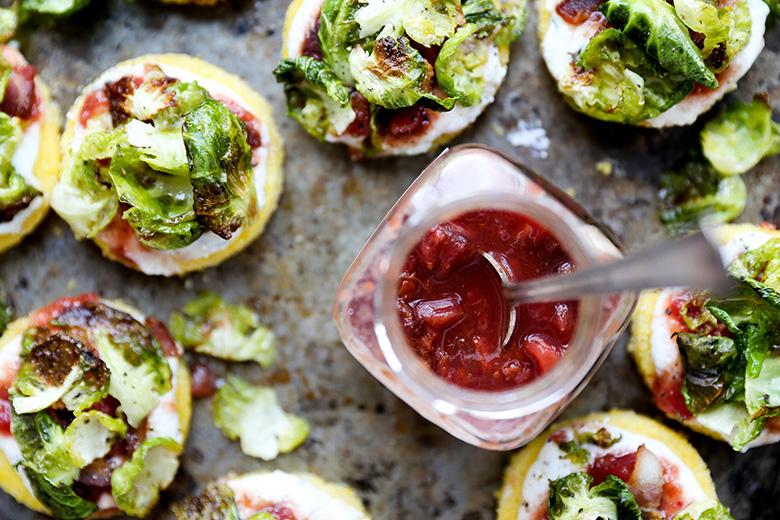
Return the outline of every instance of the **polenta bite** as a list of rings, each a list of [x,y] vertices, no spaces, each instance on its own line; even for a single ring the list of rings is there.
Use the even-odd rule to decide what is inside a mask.
[[[498,494],[498,520],[574,520],[589,519],[616,520],[639,520],[645,518],[661,518],[669,520],[732,519],[727,509],[717,501],[715,489],[707,467],[695,449],[679,434],[653,420],[630,411],[615,411],[598,413],[553,426],[514,456],[505,472],[503,487]]]
[[[201,60],[184,55],[167,54],[144,56],[116,65],[88,86],[70,109],[62,142],[63,159],[51,206],[69,224],[78,238],[91,238],[108,257],[147,274],[176,275],[213,266],[248,246],[262,231],[277,205],[282,186],[283,147],[268,104],[239,78]]]
[[[190,379],[180,346],[172,340],[162,322],[120,302],[103,300],[93,293],[75,297],[61,299],[12,323],[0,340],[0,436],[0,488],[31,509],[62,519],[103,518],[123,513],[135,517],[146,516],[175,476],[189,427],[191,412]]]
[[[656,128],[689,125],[737,85],[740,78],[749,70],[764,46],[765,23],[770,8],[761,0],[743,0],[710,2],[706,0],[678,0],[668,3],[664,0],[540,0],[538,31],[543,58],[566,102],[576,110],[597,119]]]
[[[347,486],[327,482],[315,475],[304,473],[290,473],[276,470],[271,472],[260,472],[227,477],[207,486],[199,495],[188,497],[184,503],[173,508],[177,520],[201,520],[207,518],[211,520],[370,520],[359,497]]]
[[[780,327],[780,286],[778,275],[780,263],[780,233],[770,225],[757,226],[743,224],[718,227],[713,235],[720,246],[721,254],[736,285],[735,293],[724,297],[710,296],[706,291],[681,288],[645,291],[640,296],[632,322],[632,336],[628,346],[645,381],[653,393],[657,406],[670,417],[679,420],[692,429],[724,441],[738,450],[780,441],[780,389],[776,383],[780,374],[780,356],[774,346]]]
[[[345,144],[354,157],[422,154],[440,146],[468,127],[493,100],[507,72],[509,44],[521,34],[526,21],[525,0],[366,0],[294,0],[287,11],[281,61],[274,73],[285,89],[288,114],[319,140]]]
[[[59,158],[58,142],[59,138],[60,114],[46,87],[37,75],[35,67],[27,63],[19,51],[7,45],[0,45],[0,252],[9,249],[34,230],[48,212],[50,195],[57,177]]]

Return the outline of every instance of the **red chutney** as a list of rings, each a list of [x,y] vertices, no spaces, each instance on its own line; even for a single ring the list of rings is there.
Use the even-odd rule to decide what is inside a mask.
[[[0,387],[0,435],[4,435],[6,436],[11,435],[10,426],[12,415],[11,405],[9,399],[8,387]]]
[[[452,221],[436,225],[411,252],[399,281],[397,307],[404,332],[414,352],[438,375],[460,386],[480,390],[505,390],[527,383],[550,369],[563,355],[570,342],[577,322],[578,304],[574,302],[551,302],[518,306],[516,326],[507,346],[502,346],[509,313],[498,275],[480,253],[488,253],[505,265],[516,281],[567,272],[573,268],[571,259],[554,236],[538,223],[516,213],[494,210],[481,210],[467,213]]]
[[[592,13],[598,11],[600,7],[606,0],[564,0],[555,7],[555,12],[568,23],[574,25],[580,25],[589,19]]]

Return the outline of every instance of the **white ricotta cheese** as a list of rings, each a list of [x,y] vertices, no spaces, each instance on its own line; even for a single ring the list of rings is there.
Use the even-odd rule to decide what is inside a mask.
[[[369,520],[368,516],[362,511],[346,503],[310,481],[300,476],[277,470],[269,473],[250,474],[236,479],[227,480],[226,484],[233,490],[238,505],[239,515],[242,520],[246,520],[260,511],[262,507],[272,504],[286,507],[292,510],[296,518],[310,520]]]
[[[163,251],[142,247],[127,248],[125,255],[147,274],[168,276],[180,272],[180,262],[197,260],[208,256],[226,248],[246,230],[242,227],[235,231],[231,240],[224,240],[208,230],[192,244],[183,248]],[[253,151],[253,168],[255,189],[257,198],[258,211],[265,205],[266,165],[268,153],[268,144],[271,139],[267,126],[260,116],[254,112],[246,101],[226,85],[184,69],[164,64],[157,64],[167,76],[187,82],[196,81],[214,97],[232,100],[256,118],[259,123],[260,136],[262,145]],[[106,83],[114,82],[128,75],[143,76],[145,64],[135,64],[108,70],[93,83],[93,91],[102,89]],[[77,150],[83,140],[86,128],[77,122],[70,150]],[[106,241],[106,234],[102,232],[98,236]],[[78,114],[68,114],[72,118],[78,120]]]
[[[589,423],[587,430],[595,432],[604,426],[613,437],[621,436],[620,440],[610,448],[602,448],[589,444],[582,445],[591,452],[592,459],[611,453],[619,455],[635,452],[642,444],[659,458],[677,469],[678,475],[678,482],[686,503],[707,499],[707,494],[696,479],[692,472],[678,456],[658,440],[621,429],[606,422]],[[548,440],[529,469],[524,482],[522,491],[523,503],[519,509],[517,520],[531,520],[535,518],[534,514],[546,503],[549,495],[549,482],[584,469],[564,457],[564,453],[553,440]]]
[[[720,85],[718,89],[688,97],[668,110],[654,118],[644,121],[642,125],[657,128],[688,125],[693,123],[699,115],[705,112],[728,92],[736,88],[737,82],[750,68],[763,48],[766,19],[769,13],[768,6],[761,0],[739,0],[747,2],[751,17],[752,25],[750,39],[746,45],[732,60],[727,70],[719,76]],[[567,23],[555,10],[561,0],[545,0],[545,9],[550,15],[549,28],[542,38],[541,45],[542,55],[551,74],[560,87],[569,76],[571,63],[596,33],[604,17],[602,13],[594,13],[589,20],[578,26]]]
[[[34,121],[25,128],[20,141],[11,159],[11,163],[15,169],[25,180],[28,184],[41,191],[41,183],[34,173],[34,168],[38,158],[40,143],[41,121]],[[0,223],[0,235],[12,235],[20,233],[24,224],[29,216],[44,204],[44,196],[36,196],[27,207],[19,212],[9,221]],[[39,103],[43,102],[39,99]]]

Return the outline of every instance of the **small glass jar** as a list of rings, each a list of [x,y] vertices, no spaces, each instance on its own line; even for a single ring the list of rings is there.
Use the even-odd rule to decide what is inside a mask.
[[[498,151],[482,145],[461,145],[445,151],[418,178],[388,213],[360,252],[340,284],[336,297],[334,315],[340,335],[351,354],[382,383],[426,418],[460,439],[485,449],[504,450],[524,445],[540,433],[579,393],[609,352],[628,321],[636,299],[635,293],[618,293],[584,297],[579,302],[577,328],[563,357],[549,370],[522,386],[500,391],[474,390],[457,385],[437,375],[413,352],[404,335],[396,305],[399,278],[411,251],[431,228],[467,212],[482,209],[501,209],[524,215],[546,227],[568,253],[577,269],[622,258],[624,250],[606,228],[594,220],[571,198],[544,179]]]

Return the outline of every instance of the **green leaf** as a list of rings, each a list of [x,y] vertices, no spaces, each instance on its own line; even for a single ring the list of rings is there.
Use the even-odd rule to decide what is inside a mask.
[[[459,28],[455,35],[445,42],[435,62],[435,73],[438,84],[447,94],[457,99],[462,106],[471,106],[479,103],[485,88],[485,81],[478,69],[488,60],[491,45],[489,41],[479,39],[473,36],[480,28],[475,24],[470,24]]]
[[[678,17],[691,31],[704,35],[703,47],[700,52],[703,58],[708,58],[717,46],[728,41],[729,37],[731,9],[727,8],[720,9],[710,0],[677,0],[674,4],[674,8]]]
[[[21,139],[22,133],[21,127],[17,120],[0,111],[0,222],[7,222],[12,220],[16,214],[28,207],[34,198],[41,194],[38,190],[27,183],[23,176],[17,173],[11,161],[15,151]],[[7,71],[3,75],[7,82]]]
[[[764,0],[764,1],[769,7],[771,11],[776,17],[780,17],[780,0]]]
[[[352,83],[353,79],[350,73],[348,60],[351,49],[361,41],[360,26],[355,20],[355,14],[363,5],[357,0],[325,0],[322,6],[318,36],[321,46],[323,62],[338,78],[342,82],[346,84]]]
[[[440,45],[448,38],[454,34],[458,24],[458,17],[462,16],[460,0],[407,0],[404,10],[403,28],[410,39],[426,47],[434,45]]]
[[[181,450],[181,445],[170,438],[160,437],[146,439],[133,453],[132,458],[113,471],[111,478],[111,491],[119,509],[128,515],[141,517],[146,516],[157,501],[161,490],[166,488],[173,480],[179,465],[178,454]]]
[[[713,72],[708,69],[699,50],[690,38],[688,29],[677,16],[673,7],[664,0],[609,0],[599,8],[610,22],[627,36],[639,44],[666,70],[701,84],[712,90],[717,89],[719,84]]]
[[[736,175],[744,173],[755,166],[766,156],[780,153],[780,124],[773,122],[771,110],[766,104],[759,100],[755,100],[750,104],[737,102],[730,105],[714,119],[706,124],[701,133],[701,142],[704,155],[717,171],[725,175]]]
[[[114,441],[118,438],[124,438],[127,432],[127,425],[120,419],[111,417],[99,411],[89,410],[76,416],[74,420],[67,427],[65,431],[65,447],[77,468],[83,468],[95,460],[104,457],[111,449]]]
[[[240,439],[241,449],[245,454],[265,460],[273,460],[280,453],[287,453],[302,443],[308,435],[310,427],[305,419],[283,411],[279,405],[273,389],[251,385],[236,377],[229,375],[226,384],[218,390],[214,403],[215,423],[229,439]]]
[[[14,400],[14,408],[17,413],[30,413],[42,410],[61,400],[67,409],[75,413],[79,413],[107,395],[110,376],[106,365],[93,353],[83,345],[68,337],[60,334],[51,334],[45,329],[39,329],[39,334],[35,342],[28,346],[29,351],[24,358],[14,381],[14,386],[20,393]]]
[[[735,362],[740,363],[737,348],[734,340],[726,337],[701,335],[686,333],[677,333],[677,342],[684,370],[683,394],[685,398],[687,407],[692,413],[696,414],[732,397],[737,390],[735,386],[729,384],[728,375]]]
[[[54,487],[68,486],[77,480],[79,471],[68,453],[63,429],[49,415],[45,410],[30,414],[19,414],[12,411],[11,422],[11,431],[19,447],[26,467],[33,470]],[[17,395],[12,393],[12,401]]]
[[[8,324],[13,320],[14,314],[14,307],[3,283],[0,280],[0,335],[3,334]]]
[[[550,493],[548,501],[548,516],[550,520],[641,520],[641,511],[633,496],[624,483],[616,477],[608,475],[603,483],[591,488],[593,478],[586,473],[574,473],[550,482]]]
[[[192,184],[187,176],[171,175],[154,170],[143,160],[141,152],[128,144],[120,143],[117,148],[108,171],[120,200],[132,206],[122,214],[133,228],[139,241],[148,247],[165,250],[183,247],[192,243],[202,235],[204,229],[196,220],[196,215],[192,208],[195,203]]]
[[[726,508],[720,503],[712,499],[708,499],[695,502],[686,507],[674,516],[672,520],[734,520]]]
[[[493,40],[496,45],[507,46],[520,37],[525,27],[528,17],[527,0],[506,0],[502,1],[498,0],[501,12],[505,19],[501,28]]]
[[[257,196],[255,190],[251,148],[247,141],[247,132],[245,124],[221,102],[214,100],[207,100],[185,116],[183,128],[184,143],[189,161],[190,175],[194,197],[194,210],[199,223],[223,239],[228,240],[236,230],[247,223],[257,210]]]
[[[40,474],[24,464],[20,464],[19,468],[23,469],[29,481],[36,499],[42,503],[55,518],[62,520],[80,520],[88,517],[98,510],[98,505],[82,498],[75,494],[70,486],[54,486]]]
[[[159,404],[161,396],[172,389],[172,375],[170,367],[157,341],[147,328],[128,314],[100,303],[88,303],[82,306],[67,310],[51,323],[72,335],[89,333],[91,343],[98,351],[101,358],[112,374],[108,393],[120,402],[119,410],[125,414],[128,424],[137,428],[143,419]],[[89,313],[89,323],[87,331],[82,316],[84,311]]]
[[[690,94],[694,86],[693,82],[665,71],[654,62],[643,49],[615,28],[608,28],[592,38],[580,54],[576,62],[579,71],[568,78],[561,88],[567,99],[577,110],[597,119],[634,124],[656,116],[672,107]]]
[[[699,228],[703,224],[718,224],[727,222],[739,216],[745,208],[747,200],[747,191],[744,183],[740,177],[723,177],[716,172],[708,162],[697,158],[683,163],[678,169],[663,174],[659,181],[659,217],[669,233],[678,233]]]
[[[287,115],[297,121],[313,136],[322,141],[329,130],[336,135],[342,134],[356,117],[350,103],[350,92],[328,66],[322,62],[309,57],[301,56],[294,59],[283,59],[273,73],[277,82],[285,84]]]
[[[572,440],[558,444],[559,449],[565,453],[564,457],[568,459],[575,464],[582,466],[584,466],[588,464],[590,460],[590,453],[586,448],[582,448],[576,441]]]
[[[45,14],[61,16],[68,16],[85,7],[89,2],[89,0],[21,0],[20,6],[20,10],[30,12],[41,14]]]
[[[122,110],[133,119],[140,121],[152,120],[162,110],[175,106],[174,92],[167,88],[172,82],[159,67],[155,65],[145,74],[141,84],[127,93],[121,103]]]
[[[745,400],[749,414],[753,420],[760,418],[780,415],[780,355],[759,355],[753,351],[748,368],[748,376],[745,381]]]
[[[428,64],[418,51],[412,47],[406,37],[395,38],[387,36],[374,41],[373,52],[369,55],[360,47],[355,47],[349,56],[350,71],[357,84],[357,88],[369,102],[390,109],[409,107],[420,101],[427,107],[439,110],[451,110],[457,99],[450,97],[442,99],[423,89],[428,73]]]
[[[14,37],[19,23],[17,9],[15,6],[10,8],[0,8],[0,43],[6,43]],[[4,93],[4,87],[2,91]]]
[[[408,0],[385,1],[387,0],[365,0],[353,17],[360,27],[360,38],[374,37],[381,32],[381,36],[393,35],[398,38],[403,32],[403,23]]]
[[[200,292],[197,298],[187,303],[182,313],[176,312],[172,313],[170,319],[170,331],[178,342],[187,349],[232,361],[255,361],[266,369],[272,363],[275,353],[276,338],[272,331],[261,324],[259,316],[249,308],[243,305],[230,305],[216,294],[208,292]]]
[[[467,25],[472,24],[477,26],[477,31],[473,34],[479,38],[485,38],[493,35],[498,28],[508,20],[492,0],[468,0],[462,3],[462,11]]]
[[[746,252],[742,255],[729,266],[730,274],[737,278],[744,278],[747,283],[750,279],[757,281],[776,291],[780,291],[780,239],[774,238],[769,240],[759,247]],[[772,300],[772,295],[768,297]],[[753,289],[759,289],[757,286]]]
[[[128,121],[125,127],[127,134],[127,142],[141,152],[140,159],[156,171],[178,176],[189,176],[189,168],[181,128],[175,128],[167,130],[163,130],[144,122],[135,119]]]
[[[224,483],[207,485],[200,494],[187,497],[182,505],[177,505],[172,508],[177,520],[240,520],[239,514],[232,489]]]

